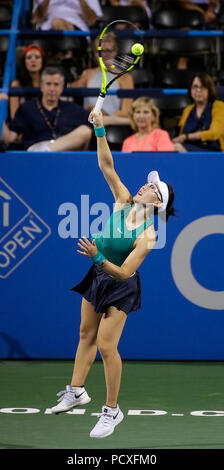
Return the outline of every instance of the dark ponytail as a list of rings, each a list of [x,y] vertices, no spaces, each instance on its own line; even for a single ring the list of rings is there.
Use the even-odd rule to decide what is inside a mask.
[[[168,221],[169,217],[172,216],[176,216],[175,209],[173,206],[174,196],[174,192],[172,187],[167,183],[166,182],[168,189],[169,194],[169,198],[166,209],[167,210],[159,212],[157,207],[154,207],[154,215],[159,215],[163,221]]]
[[[168,221],[168,218],[171,216],[176,216],[175,210],[173,206],[171,206],[167,209],[166,210],[166,221]]]
[[[168,188],[169,194],[169,198],[168,203],[166,209],[166,220],[167,222],[170,216],[175,216],[175,210],[173,206],[174,196],[174,192],[172,187],[167,183],[166,183]]]

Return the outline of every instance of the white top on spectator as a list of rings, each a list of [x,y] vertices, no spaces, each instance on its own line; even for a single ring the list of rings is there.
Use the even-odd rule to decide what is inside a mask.
[[[75,26],[79,29],[85,31],[89,29],[83,15],[79,0],[50,0],[48,10],[48,15],[46,19],[40,24],[37,26],[42,30],[47,30],[51,29],[51,23],[54,18],[60,18],[67,21]],[[100,5],[99,0],[85,0],[88,5],[96,14],[98,18],[102,18],[102,10]],[[33,9],[33,14],[37,8],[44,0],[37,0]]]
[[[107,97],[105,101],[104,99],[103,110],[109,115],[113,115],[114,112],[119,110],[121,105],[121,101],[119,97],[116,95],[107,95]],[[102,73],[99,69],[93,77],[88,84],[87,88],[99,88],[101,87],[102,79]],[[94,108],[96,101],[96,97],[86,96],[84,99],[84,107],[86,110],[88,106],[93,106]],[[110,90],[116,90],[120,89],[120,86],[118,81],[117,80],[110,86]],[[110,73],[107,73],[107,77],[108,83],[113,77],[114,79],[114,75]]]

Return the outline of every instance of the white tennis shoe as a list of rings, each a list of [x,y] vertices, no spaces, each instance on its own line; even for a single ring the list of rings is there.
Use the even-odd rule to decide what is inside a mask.
[[[103,406],[101,415],[97,423],[90,433],[90,437],[93,438],[104,438],[112,434],[114,430],[115,427],[123,420],[124,416],[118,405],[117,404],[117,408],[114,409],[106,406]]]
[[[51,412],[56,414],[59,413],[68,411],[76,406],[81,405],[88,404],[91,400],[91,399],[88,395],[84,387],[73,387],[69,385],[66,385],[66,389],[57,393],[58,398],[59,396],[58,403],[59,404],[51,408]]]

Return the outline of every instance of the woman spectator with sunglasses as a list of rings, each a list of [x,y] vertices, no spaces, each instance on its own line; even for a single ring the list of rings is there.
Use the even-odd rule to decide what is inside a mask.
[[[41,73],[45,65],[45,52],[42,48],[35,44],[31,44],[26,47],[23,52],[21,63],[19,70],[19,74],[18,78],[11,83],[11,87],[40,87],[40,81]],[[13,119],[18,108],[25,100],[24,98],[16,97],[11,97],[9,101],[10,114],[10,118]]]
[[[121,124],[128,125],[129,123],[129,113],[132,102],[132,98],[125,98],[121,99],[116,95],[108,95],[106,100],[104,102],[102,111],[104,115],[111,117],[106,119],[107,125]],[[98,52],[97,48],[99,43],[99,38],[96,38],[93,44],[94,60],[97,65],[92,68],[88,68],[84,70],[78,80],[71,83],[71,87],[96,88],[101,88],[102,74],[98,60]],[[111,32],[106,34],[102,48],[102,54],[105,64],[110,64],[111,60],[117,55],[118,48],[115,35]],[[118,90],[122,88],[130,89],[134,88],[134,82],[131,73],[127,73],[120,77],[114,82],[110,88],[112,90]],[[85,96],[83,105],[86,110],[90,111],[94,108],[96,101],[96,97]],[[107,77],[108,81],[115,76],[111,73],[107,73]]]
[[[180,131],[178,136],[173,139],[175,150],[182,152],[192,151],[196,152],[215,151],[224,151],[224,128],[223,124],[224,120],[224,102],[217,100],[216,88],[212,77],[203,72],[195,74],[191,82],[189,89],[189,94],[192,104],[188,105],[183,111],[182,115],[179,122]]]

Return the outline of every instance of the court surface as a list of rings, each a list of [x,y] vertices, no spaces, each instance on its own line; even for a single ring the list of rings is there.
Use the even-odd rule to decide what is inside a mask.
[[[56,393],[69,384],[74,361],[34,360],[36,361],[0,361],[1,386],[0,391],[0,449],[7,449],[155,449],[224,449],[224,362],[171,362],[123,361],[123,375],[119,399],[119,404],[125,416],[123,422],[117,427],[112,435],[104,439],[97,440],[89,438],[89,433],[98,418],[91,413],[100,413],[105,400],[105,386],[102,361],[95,361],[87,379],[86,388],[92,400],[89,404],[75,408],[75,414],[70,412],[57,415],[45,414],[45,410],[56,404]]]

